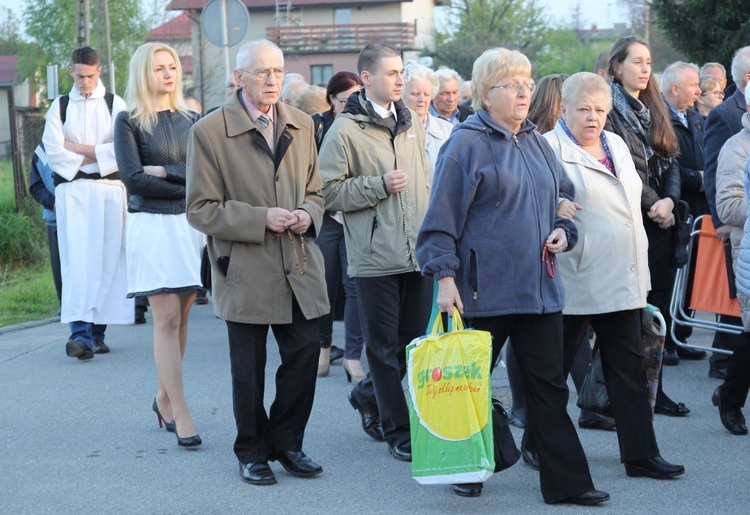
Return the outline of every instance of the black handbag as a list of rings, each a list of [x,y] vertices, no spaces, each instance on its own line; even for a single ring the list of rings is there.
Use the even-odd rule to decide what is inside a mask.
[[[614,416],[612,412],[604,378],[602,368],[600,352],[595,348],[590,368],[585,377],[579,392],[577,402],[577,407],[611,418]]]
[[[492,398],[493,435],[494,439],[494,452],[496,465],[494,471],[497,472],[507,469],[516,463],[520,459],[521,454],[515,443],[513,436],[510,429],[509,418],[502,404],[498,399]]]
[[[211,266],[207,246],[204,246],[202,254],[201,264],[200,271],[201,282],[206,291],[210,292],[212,287],[212,283]]]
[[[673,246],[672,257],[673,265],[678,269],[683,267],[687,264],[688,258],[688,246],[691,235],[692,217],[690,213],[689,206],[685,201],[679,200],[673,210],[673,214],[675,218],[675,224],[673,228],[672,239]]]

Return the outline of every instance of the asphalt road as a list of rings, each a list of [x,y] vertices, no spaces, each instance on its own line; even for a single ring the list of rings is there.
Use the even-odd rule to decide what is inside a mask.
[[[178,448],[174,435],[158,427],[151,405],[157,382],[152,350],[150,312],[146,326],[111,326],[106,337],[112,352],[83,363],[65,356],[66,327],[56,322],[0,328],[0,514],[199,513],[378,513],[401,514],[472,513],[574,513],[592,510],[607,513],[689,514],[694,513],[748,513],[750,509],[750,437],[732,436],[722,426],[709,398],[720,382],[707,377],[708,361],[684,362],[679,366],[665,368],[665,389],[672,398],[686,403],[693,412],[685,419],[656,415],[655,427],[662,454],[669,461],[686,465],[686,475],[667,481],[627,477],[620,463],[615,433],[579,429],[596,486],[611,493],[610,503],[594,508],[544,505],[539,489],[537,473],[521,463],[487,480],[482,497],[471,499],[456,497],[447,486],[422,486],[410,478],[410,465],[393,459],[384,444],[371,441],[360,428],[358,416],[345,399],[350,388],[341,365],[332,366],[330,376],[318,380],[314,407],[303,449],[325,469],[317,479],[296,479],[272,462],[279,484],[260,487],[241,482],[232,449],[234,431],[226,328],[208,306],[195,306],[191,314],[189,342],[185,362],[186,393],[203,445],[195,452]],[[269,352],[266,403],[273,397],[273,372],[278,364],[278,353]],[[508,398],[507,377],[500,367],[492,380],[496,393]],[[697,331],[692,341],[710,345],[711,333]],[[576,421],[578,414],[572,394],[569,411]],[[340,343],[343,329],[337,322],[335,337]],[[513,429],[518,443],[522,431]],[[269,346],[276,346],[269,334]]]

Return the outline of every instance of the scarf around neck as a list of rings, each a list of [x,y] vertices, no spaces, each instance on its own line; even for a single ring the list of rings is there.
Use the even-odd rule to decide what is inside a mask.
[[[628,124],[635,132],[644,144],[647,160],[653,156],[654,152],[649,143],[647,132],[650,127],[651,121],[650,110],[637,99],[633,97],[624,90],[621,85],[613,81],[610,85],[612,90],[613,100],[613,107],[617,112],[621,114]]]

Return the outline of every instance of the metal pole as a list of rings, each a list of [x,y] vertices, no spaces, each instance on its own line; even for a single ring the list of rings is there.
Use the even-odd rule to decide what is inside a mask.
[[[90,0],[84,0],[84,12],[85,34],[85,46],[90,46]]]
[[[228,76],[230,72],[229,49],[228,29],[227,22],[226,0],[221,0],[221,15],[224,52],[225,68],[224,77]]]
[[[105,25],[106,43],[107,54],[108,72],[109,80],[110,84],[109,91],[114,94],[116,93],[115,74],[115,69],[112,57],[111,42],[110,21],[108,5],[108,0],[103,0],[104,21]]]
[[[17,117],[14,95],[14,87],[12,84],[8,89],[8,93],[7,97],[11,138],[11,146],[14,184],[16,208],[16,212],[21,212],[23,208],[23,201],[26,195],[26,188],[21,156],[21,152],[19,146],[19,136],[16,115]]]

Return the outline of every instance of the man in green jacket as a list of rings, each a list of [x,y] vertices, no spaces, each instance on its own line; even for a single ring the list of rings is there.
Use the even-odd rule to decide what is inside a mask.
[[[405,347],[414,338],[424,334],[429,317],[433,284],[421,275],[414,251],[417,233],[428,205],[429,191],[425,150],[425,132],[416,114],[405,106],[400,98],[403,87],[403,62],[399,53],[390,46],[375,43],[366,46],[359,55],[357,68],[365,89],[350,96],[343,113],[337,116],[326,137],[320,152],[320,166],[326,210],[343,212],[345,237],[348,255],[348,274],[355,278],[369,370],[368,376],[353,389],[349,397],[350,402],[360,413],[364,430],[373,439],[387,442],[391,454],[398,460],[411,461],[411,449],[408,410],[401,383],[406,371]]]

